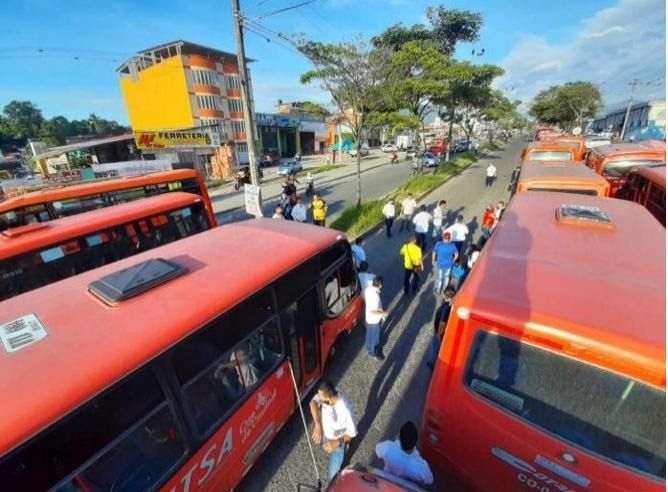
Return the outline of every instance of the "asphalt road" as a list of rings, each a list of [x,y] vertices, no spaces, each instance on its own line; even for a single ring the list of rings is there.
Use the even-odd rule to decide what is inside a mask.
[[[386,238],[382,230],[367,238],[364,245],[372,272],[383,275],[385,282],[381,297],[390,314],[382,335],[383,351],[386,358],[382,363],[369,358],[364,351],[364,329],[359,329],[342,339],[334,356],[330,359],[324,377],[331,380],[352,405],[357,419],[359,435],[352,441],[346,462],[370,464],[383,467],[374,454],[375,444],[396,435],[400,426],[408,419],[420,427],[423,405],[431,374],[426,365],[436,305],[430,267],[423,272],[420,289],[416,295],[404,296],[401,287],[403,270],[398,251],[408,237],[408,233],[395,233],[391,239]],[[439,199],[447,199],[450,219],[462,213],[474,237],[479,237],[480,218],[486,204],[508,199],[511,175],[518,161],[523,142],[517,140],[509,142],[504,150],[490,154],[423,200],[431,210]],[[244,492],[267,491],[285,492],[295,491],[298,483],[316,483],[307,442],[299,415],[295,413],[237,489]],[[369,197],[384,190],[395,179],[397,183],[408,174],[406,168],[382,169],[365,177]],[[354,196],[354,186],[342,184],[332,188],[328,198],[336,206],[343,205],[346,198]],[[498,180],[492,188],[484,188],[484,171],[490,159],[498,168]],[[325,452],[316,447],[315,452],[319,472],[326,483],[327,459]],[[430,490],[448,490],[434,469],[437,481]],[[307,401],[304,408],[310,430],[312,426]]]

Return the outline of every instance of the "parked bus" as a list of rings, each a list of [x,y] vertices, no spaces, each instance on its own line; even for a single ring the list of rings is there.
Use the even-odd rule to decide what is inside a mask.
[[[631,170],[624,186],[618,193],[618,197],[638,203],[645,207],[665,227],[666,223],[666,169],[663,165],[662,167],[641,167]]]
[[[169,192],[181,191],[200,195],[210,222],[215,224],[215,218],[206,187],[199,173],[190,169],[158,172],[135,176],[91,181],[57,187],[49,187],[0,201],[0,231],[13,227],[21,226],[35,222],[43,222],[88,211]]]
[[[453,307],[427,395],[421,434],[421,451],[434,470],[442,470],[463,489],[481,491],[665,491],[666,453],[665,249],[666,231],[642,206],[623,200],[557,193],[517,193],[454,300]]]
[[[0,301],[133,255],[201,232],[214,226],[210,221],[201,197],[189,193],[175,192],[92,211],[69,217],[7,229],[0,233]]]
[[[515,184],[515,192],[534,191],[564,192],[607,197],[609,193],[610,185],[604,178],[578,161],[567,161],[563,162],[557,161],[539,161],[534,164],[521,166],[519,176]]]
[[[566,145],[575,149],[575,160],[582,160],[585,158],[586,148],[586,143],[583,137],[567,134],[559,134],[561,135],[550,136],[546,137],[546,140],[551,141],[558,142]]]
[[[547,139],[554,136],[561,135],[561,132],[548,127],[544,127],[536,130],[534,137],[534,141],[539,141]]]
[[[576,150],[565,144],[549,140],[546,141],[532,142],[526,145],[522,153],[522,162],[529,161],[552,161],[557,160],[561,161],[566,160],[576,160]]]
[[[259,219],[225,225],[4,301],[0,316],[0,391],[4,396],[0,412],[0,474],[3,491],[85,491],[102,490],[227,491],[235,487],[296,409],[295,382],[303,399],[320,378],[337,336],[360,323],[363,305],[349,242],[337,231],[294,222]]]
[[[610,196],[616,197],[620,189],[624,186],[628,173],[635,167],[650,167],[665,166],[666,158],[666,149],[665,142],[651,141],[644,141],[639,143],[625,143],[602,146],[592,149],[587,157],[586,165],[606,178],[611,184]]]

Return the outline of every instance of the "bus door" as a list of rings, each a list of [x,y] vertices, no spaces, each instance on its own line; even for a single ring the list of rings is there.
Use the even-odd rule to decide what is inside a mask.
[[[287,349],[292,361],[295,378],[301,395],[308,391],[320,374],[319,341],[319,327],[318,298],[316,288],[314,287],[296,301],[284,308],[280,315],[281,326],[287,341]]]

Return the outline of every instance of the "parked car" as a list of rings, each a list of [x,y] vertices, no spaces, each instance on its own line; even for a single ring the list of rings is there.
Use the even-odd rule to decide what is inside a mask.
[[[289,162],[281,163],[277,171],[277,174],[284,176],[294,175],[298,172],[303,170],[303,166],[302,166],[301,162],[297,161],[287,161]]]
[[[415,147],[411,146],[406,149],[406,160],[411,160],[417,154],[417,150]]]
[[[466,139],[462,139],[454,142],[454,152],[464,152],[468,151],[469,145],[468,141]]]
[[[394,145],[389,143],[386,143],[381,147],[381,151],[387,153],[395,151],[394,152],[398,151],[397,150],[397,147]]]
[[[446,147],[439,145],[433,145],[428,148],[428,152],[436,156],[440,156],[445,155],[446,151]]]
[[[360,149],[360,156],[364,157],[369,155],[369,148],[363,145]],[[357,155],[357,150],[358,149],[354,148],[349,151],[349,155],[352,157],[356,157]]]
[[[436,155],[431,152],[426,152],[423,156],[423,163],[424,167],[436,167],[440,164],[441,160],[439,156]]]

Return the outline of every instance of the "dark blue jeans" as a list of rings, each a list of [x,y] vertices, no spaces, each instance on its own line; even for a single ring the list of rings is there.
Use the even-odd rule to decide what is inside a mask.
[[[394,217],[389,217],[391,218],[385,218],[386,233],[387,237],[391,237],[391,231],[394,220]]]

